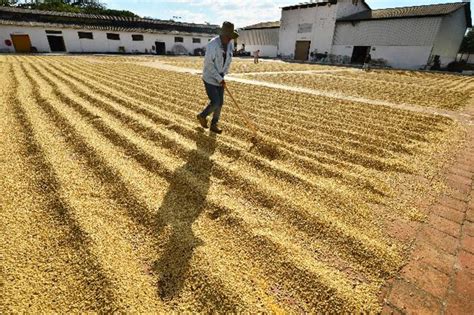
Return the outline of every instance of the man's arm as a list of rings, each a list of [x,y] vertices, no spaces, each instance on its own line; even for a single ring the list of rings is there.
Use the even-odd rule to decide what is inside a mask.
[[[212,45],[208,45],[208,49],[206,51],[204,63],[205,64],[204,69],[213,77],[219,82],[223,82],[223,77],[220,75],[215,66],[215,62],[214,62],[216,55],[216,49]]]
[[[231,53],[228,57],[229,60],[226,63],[226,65],[223,70],[225,75],[227,75],[229,72],[230,67],[232,60],[233,54]],[[229,49],[232,53],[234,49],[234,45],[233,42],[229,42]]]

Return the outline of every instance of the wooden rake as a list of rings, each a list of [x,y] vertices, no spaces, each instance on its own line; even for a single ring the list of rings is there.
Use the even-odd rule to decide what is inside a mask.
[[[227,86],[228,85],[225,85],[225,89],[238,109],[244,119],[244,121],[248,129],[249,128],[252,132],[253,136],[250,141],[255,145],[258,141],[258,137],[257,139],[258,134],[258,130],[254,123],[253,122],[242,109],[231,93]]]

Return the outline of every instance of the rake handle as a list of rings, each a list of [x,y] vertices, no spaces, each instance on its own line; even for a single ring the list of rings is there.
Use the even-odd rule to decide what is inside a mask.
[[[249,129],[251,129],[254,134],[254,136],[257,136],[257,129],[255,125],[241,108],[237,101],[234,98],[232,94],[228,88],[227,85],[224,85],[225,89],[238,109],[244,118],[246,124]]]

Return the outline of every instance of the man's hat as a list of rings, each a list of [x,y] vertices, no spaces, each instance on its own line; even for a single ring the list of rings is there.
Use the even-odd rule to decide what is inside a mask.
[[[239,35],[234,29],[234,24],[231,23],[226,21],[226,22],[223,23],[220,33],[220,35],[225,36],[227,36],[233,39],[235,39],[239,37]]]

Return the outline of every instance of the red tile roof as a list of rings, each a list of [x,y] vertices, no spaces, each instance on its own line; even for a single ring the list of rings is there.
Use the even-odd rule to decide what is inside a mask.
[[[219,31],[219,26],[215,25],[176,22],[171,20],[166,20],[150,19],[135,17],[125,17],[64,12],[34,10],[11,7],[0,7],[0,19],[4,21],[9,21],[9,24],[22,24],[29,23],[38,25],[53,24],[66,27],[79,25],[85,28],[95,28],[115,30],[117,29],[145,30],[150,31],[168,31],[166,32],[179,31],[193,33],[198,33],[217,34]]]
[[[264,22],[248,26],[247,26],[241,29],[243,30],[260,29],[275,28],[279,28],[280,26],[280,21],[276,21],[272,22]]]
[[[388,19],[401,18],[424,17],[447,15],[463,8],[466,10],[466,14],[468,26],[472,26],[471,24],[470,3],[466,2],[459,2],[455,3],[451,3],[418,6],[403,7],[383,9],[363,11],[343,18],[338,19],[338,21],[354,21],[369,20]]]

